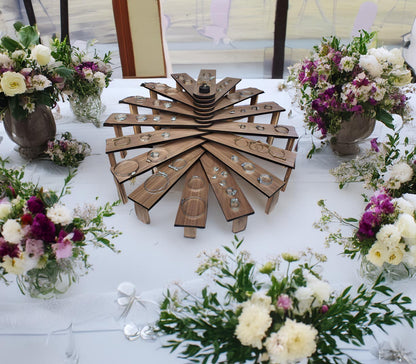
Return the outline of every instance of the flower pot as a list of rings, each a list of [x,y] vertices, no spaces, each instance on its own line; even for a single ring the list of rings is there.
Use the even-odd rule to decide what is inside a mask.
[[[100,119],[101,115],[104,110],[101,100],[101,91],[100,93],[87,96],[81,96],[75,93],[70,96],[69,100],[71,108],[77,120],[84,123],[93,123],[97,127],[101,127],[101,123]]]
[[[408,267],[405,263],[400,263],[396,265],[385,263],[380,268],[372,263],[363,255],[361,258],[360,275],[368,281],[373,282],[382,274],[386,281],[389,282],[397,281],[405,279],[410,278],[416,273],[415,269]]]
[[[5,130],[10,139],[19,146],[19,152],[22,157],[26,159],[32,159],[36,158],[47,150],[47,141],[54,139],[56,132],[56,124],[50,108],[45,105],[38,105],[34,112],[28,114],[27,118],[20,120],[15,119],[8,108],[5,113],[3,118]]]
[[[78,282],[79,277],[75,263],[71,258],[67,259],[61,259],[58,261],[50,261],[42,268],[35,268],[30,270],[24,274],[16,277],[17,283],[22,293],[30,295],[32,298],[49,299],[56,297],[67,292],[72,284]]]
[[[351,118],[341,123],[341,128],[338,133],[331,137],[330,142],[331,148],[335,154],[342,155],[357,155],[360,151],[359,143],[370,136],[374,129],[376,120],[373,118],[366,117],[360,114],[354,114]]]

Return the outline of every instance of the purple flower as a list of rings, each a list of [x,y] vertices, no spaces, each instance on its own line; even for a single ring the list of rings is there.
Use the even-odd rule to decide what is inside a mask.
[[[27,241],[26,239],[26,245],[25,250],[27,254],[29,254],[30,257],[39,257],[44,254],[44,250],[43,241],[41,240],[32,239],[28,239]]]
[[[320,313],[326,314],[324,313],[328,312],[329,308],[327,305],[323,305],[320,310],[322,312]]]
[[[278,298],[277,303],[277,307],[286,310],[288,310],[292,308],[292,302],[291,298],[287,295],[285,294],[281,294]]]
[[[73,231],[73,235],[72,240],[75,242],[84,240],[84,234],[81,230],[75,229]]]
[[[42,240],[46,242],[55,242],[55,226],[52,221],[50,221],[44,214],[40,213],[35,216],[35,217],[31,227],[31,232],[34,237]]]
[[[63,230],[61,230],[59,234],[58,242],[54,244],[52,244],[52,248],[54,252],[57,259],[61,259],[66,258],[72,256],[72,243],[71,238],[74,234],[68,234]]]
[[[37,197],[35,196],[31,196],[27,202],[27,206],[29,210],[32,214],[44,213],[45,211],[44,205],[42,201]]]
[[[15,244],[7,242],[4,238],[0,237],[0,258],[3,258],[4,256],[8,256],[12,258],[16,258],[20,256],[20,249],[18,244]]]
[[[379,152],[378,141],[377,143],[377,138],[373,138],[373,140],[372,138],[370,142],[371,144],[371,149],[375,151],[375,152]]]
[[[359,229],[357,233],[357,234],[360,239],[364,239],[370,237],[374,237],[375,235],[375,231],[381,221],[379,214],[373,211],[366,211],[363,215],[359,223]]]

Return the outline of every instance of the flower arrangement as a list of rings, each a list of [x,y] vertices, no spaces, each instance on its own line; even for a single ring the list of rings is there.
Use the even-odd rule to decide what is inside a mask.
[[[323,211],[320,221],[314,225],[322,231],[330,232],[326,240],[328,244],[335,243],[342,245],[344,249],[343,253],[352,259],[359,255],[362,260],[362,273],[371,279],[375,279],[379,274],[383,274],[387,278],[394,280],[408,277],[416,273],[416,223],[415,219],[416,201],[416,194],[406,193],[394,199],[387,190],[383,189],[375,192],[366,206],[360,219],[350,218],[344,218],[328,208],[323,200],[317,202]],[[352,233],[348,236],[340,229],[332,232],[329,226],[332,222],[342,226],[347,226]]]
[[[107,87],[111,81],[112,69],[110,64],[111,56],[111,52],[107,53],[101,58],[95,53],[92,57],[87,51],[83,51],[76,47],[70,45],[66,40],[62,41],[54,39],[52,46],[52,54],[55,59],[73,71],[73,77],[65,83],[64,91],[70,99],[73,95],[77,95],[82,98],[93,95],[100,95],[103,89]]]
[[[415,166],[414,161],[416,157],[416,146],[409,143],[409,139],[406,136],[402,141],[404,146],[400,146],[401,140],[399,133],[393,135],[387,134],[387,142],[383,143],[378,143],[376,139],[371,140],[371,148],[359,156],[348,161],[342,163],[337,167],[329,171],[336,179],[341,189],[350,182],[364,182],[364,188],[375,190],[385,188],[389,189],[389,193],[397,197],[406,192],[412,192],[416,193],[416,183],[414,171]],[[410,179],[405,181],[402,179]]]
[[[307,126],[313,133],[319,131],[323,137],[336,135],[344,121],[348,121],[355,114],[379,120],[392,129],[392,114],[398,114],[406,118],[407,111],[405,94],[401,91],[400,86],[408,84],[411,80],[411,72],[406,68],[400,49],[388,50],[384,48],[369,48],[368,46],[373,40],[375,33],[368,33],[362,30],[359,37],[354,37],[350,43],[345,45],[336,37],[324,38],[319,46],[315,46],[313,51],[309,57],[291,67],[288,80],[292,82],[296,88],[298,101],[301,108],[305,110],[305,121]]]
[[[19,120],[26,118],[28,114],[33,112],[37,105],[46,105],[52,108],[56,103],[64,84],[65,79],[71,76],[71,71],[65,67],[61,63],[57,63],[51,55],[51,48],[39,43],[39,34],[35,26],[24,26],[20,23],[15,23],[14,26],[17,33],[18,41],[7,36],[1,37],[0,48],[0,115],[9,109],[14,117]]]
[[[59,200],[70,191],[68,184],[75,174],[70,172],[59,195],[53,191],[48,191],[29,182],[23,182],[24,169],[17,170],[5,168],[5,161],[1,160],[0,176],[2,176],[0,208],[0,275],[5,281],[7,275],[12,274],[16,276],[18,284],[23,293],[29,293],[32,297],[40,296],[47,298],[63,292],[74,282],[78,279],[78,268],[87,270],[90,266],[86,249],[88,245],[107,247],[116,252],[116,248],[110,239],[118,236],[120,232],[107,228],[104,224],[103,219],[114,214],[113,209],[118,203],[107,203],[102,207],[87,205],[83,208],[77,208],[72,212]]]
[[[71,133],[66,132],[61,135],[61,138],[55,138],[55,140],[48,142],[48,148],[46,151],[46,153],[53,162],[58,165],[68,167],[77,167],[84,158],[91,153],[91,148],[88,143],[80,142],[75,139],[73,139]]]
[[[360,363],[338,346],[338,341],[363,347],[365,335],[374,335],[373,327],[381,328],[401,322],[412,325],[416,312],[407,306],[411,300],[401,294],[391,297],[391,290],[382,284],[382,279],[377,280],[371,288],[359,287],[354,297],[352,287],[347,287],[339,294],[335,294],[328,283],[318,274],[318,264],[326,260],[324,256],[309,251],[299,256],[285,253],[278,259],[270,261],[260,267],[252,260],[247,252],[239,250],[242,242],[235,238],[232,247],[224,246],[224,252],[218,251],[210,255],[206,253],[206,259],[197,270],[198,274],[207,274],[214,287],[204,287],[196,296],[183,288],[176,292],[167,291],[156,326],[159,333],[169,336],[164,346],[172,350],[181,350],[181,357],[195,363],[254,363],[287,364],[305,360],[309,363],[340,363],[344,358],[350,363]],[[378,291],[382,295],[380,300],[375,296]],[[287,267],[282,267],[283,260]]]

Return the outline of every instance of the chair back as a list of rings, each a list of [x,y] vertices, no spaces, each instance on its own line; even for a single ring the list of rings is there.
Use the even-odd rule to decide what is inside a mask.
[[[162,24],[162,14],[159,0],[112,0],[114,17],[123,76],[125,78],[151,78],[168,77],[167,52],[167,48],[164,40]]]

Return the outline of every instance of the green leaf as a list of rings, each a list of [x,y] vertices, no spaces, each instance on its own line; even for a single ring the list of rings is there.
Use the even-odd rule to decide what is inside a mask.
[[[385,110],[383,109],[379,109],[376,114],[376,119],[380,121],[384,124],[389,128],[393,130],[394,130],[393,119],[392,115]]]
[[[22,44],[25,48],[29,48],[29,46],[39,44],[39,34],[35,26],[24,26],[19,29],[18,34],[19,39]]]
[[[15,22],[13,25],[15,29],[16,33],[17,32],[23,27],[24,27],[24,24],[23,23],[18,21],[19,22]]]
[[[10,52],[14,52],[14,51],[19,49],[23,49],[22,45],[20,43],[13,39],[7,36],[1,38],[1,45]]]

